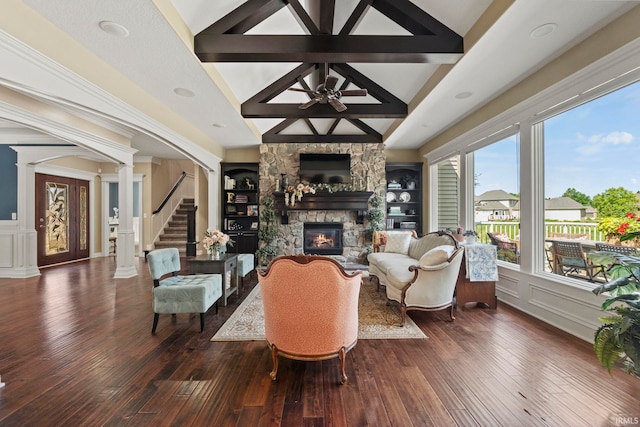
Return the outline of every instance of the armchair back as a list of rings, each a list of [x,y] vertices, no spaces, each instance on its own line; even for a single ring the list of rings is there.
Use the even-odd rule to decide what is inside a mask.
[[[361,273],[347,274],[340,264],[331,258],[320,256],[295,255],[275,258],[266,271],[259,272],[258,277],[263,299],[265,331],[267,342],[272,349],[274,368],[271,378],[275,379],[277,368],[277,354],[300,360],[320,360],[340,356],[344,383],[346,379],[344,372],[344,354],[356,344],[358,331],[358,303],[361,280]]]

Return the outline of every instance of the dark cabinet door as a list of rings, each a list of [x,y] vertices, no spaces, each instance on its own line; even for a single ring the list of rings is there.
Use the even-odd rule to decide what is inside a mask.
[[[230,238],[234,241],[233,247],[228,247],[228,251],[232,253],[253,253],[257,252],[258,242],[257,232],[239,232],[235,233],[231,232],[233,233],[229,233]]]

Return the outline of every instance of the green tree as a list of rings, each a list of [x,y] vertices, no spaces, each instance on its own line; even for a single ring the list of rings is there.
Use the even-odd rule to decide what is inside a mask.
[[[638,200],[633,192],[622,187],[616,188],[609,188],[602,193],[598,194],[593,197],[593,205],[598,211],[598,217],[624,217],[627,212],[636,212],[638,209]]]
[[[591,206],[592,202],[591,198],[587,195],[579,191],[574,188],[568,188],[561,197],[568,197],[581,204],[585,206]]]

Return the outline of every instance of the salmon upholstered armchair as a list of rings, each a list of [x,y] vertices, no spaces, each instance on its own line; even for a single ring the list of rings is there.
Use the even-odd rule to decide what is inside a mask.
[[[267,269],[259,272],[258,277],[263,299],[265,331],[266,339],[272,354],[273,369],[269,376],[275,381],[278,368],[278,354],[291,359],[308,361],[329,359],[339,356],[340,364],[341,384],[346,383],[345,362],[346,353],[356,345],[358,332],[358,303],[361,280],[361,273],[347,274],[339,263],[330,258],[321,256],[295,255],[275,258]]]

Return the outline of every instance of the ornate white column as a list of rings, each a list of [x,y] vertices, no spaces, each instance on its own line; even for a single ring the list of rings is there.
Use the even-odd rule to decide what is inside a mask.
[[[135,262],[135,242],[133,226],[133,166],[126,164],[120,164],[118,168],[119,177],[118,192],[119,222],[117,237],[117,246],[116,259],[117,267],[113,278],[127,278],[136,276],[138,274]]]
[[[35,164],[28,163],[29,159],[18,151],[18,155],[17,172],[18,170],[17,222],[16,241],[13,250],[14,259],[12,277],[26,278],[41,275],[37,265],[37,233],[35,229]],[[44,223],[39,225],[44,227]]]

